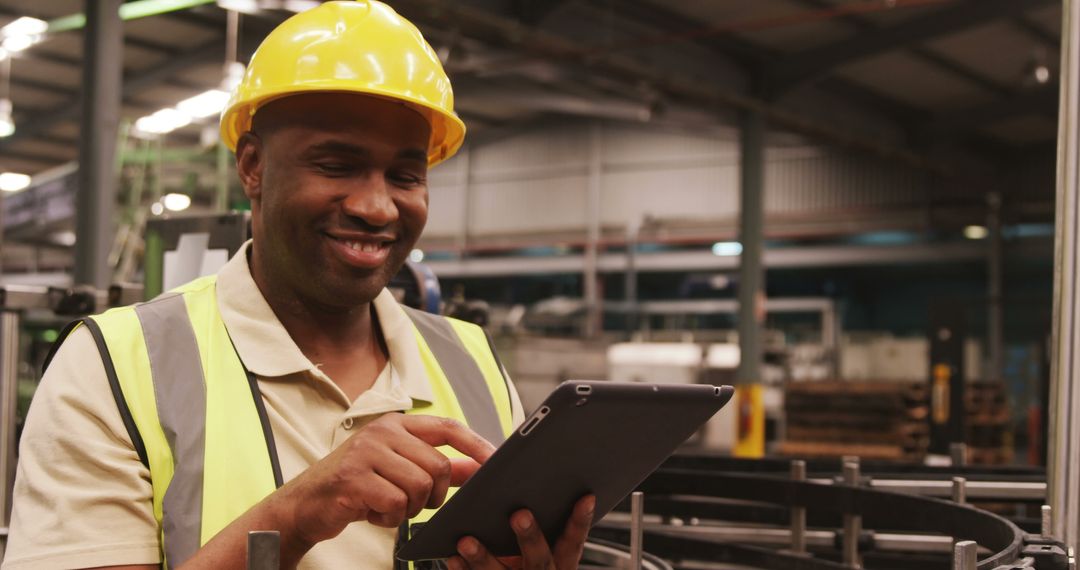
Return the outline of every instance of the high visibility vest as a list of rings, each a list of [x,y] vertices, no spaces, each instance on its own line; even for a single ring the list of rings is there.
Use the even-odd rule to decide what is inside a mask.
[[[143,304],[113,309],[69,325],[57,343],[57,347],[76,326],[85,325],[95,340],[124,423],[141,461],[149,468],[153,490],[153,513],[159,524],[164,568],[179,566],[223,528],[283,484],[274,438],[256,379],[237,354],[218,309],[215,275],[199,279]],[[448,417],[460,421],[498,446],[512,430],[510,389],[486,334],[477,326],[404,307],[415,329],[415,337],[435,400],[415,407],[405,413]],[[429,519],[434,510],[425,510],[402,527],[405,531]],[[440,450],[454,458],[462,454],[445,446]]]

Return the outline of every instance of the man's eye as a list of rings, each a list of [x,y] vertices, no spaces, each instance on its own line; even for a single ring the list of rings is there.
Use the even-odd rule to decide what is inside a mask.
[[[405,172],[392,172],[387,175],[389,179],[396,184],[403,186],[414,186],[424,184],[426,180],[421,176]]]
[[[314,167],[322,173],[331,174],[344,174],[350,171],[351,167],[349,165],[341,163],[316,163]]]

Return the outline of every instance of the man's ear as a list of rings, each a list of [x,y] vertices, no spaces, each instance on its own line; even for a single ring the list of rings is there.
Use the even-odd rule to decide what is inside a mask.
[[[263,142],[257,134],[249,131],[239,137],[236,148],[236,164],[238,175],[247,198],[253,202],[261,199],[261,185],[265,156],[263,148]]]

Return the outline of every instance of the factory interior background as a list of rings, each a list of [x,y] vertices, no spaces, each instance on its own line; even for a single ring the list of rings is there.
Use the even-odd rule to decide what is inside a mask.
[[[1055,230],[1060,234],[1062,56],[1065,7],[1054,0],[387,0],[423,31],[453,81],[457,112],[469,129],[463,150],[430,172],[430,215],[426,230],[394,287],[399,297],[486,327],[528,411],[567,379],[736,384],[741,396],[685,445],[708,456],[837,462],[846,457],[911,466],[966,465],[1044,473],[1053,446],[1051,400],[1055,290]],[[0,306],[19,317],[3,328],[5,382],[16,390],[0,414],[4,437],[15,442],[51,343],[72,318],[140,300],[219,267],[246,237],[249,206],[237,178],[232,154],[218,141],[218,117],[255,47],[277,23],[317,2],[290,0],[136,0],[120,3],[120,21],[89,49],[85,3],[78,0],[0,1]],[[1036,511],[1018,507],[1010,512],[1031,524]],[[14,445],[7,443],[4,467],[14,469]],[[116,134],[93,128],[112,121]]]

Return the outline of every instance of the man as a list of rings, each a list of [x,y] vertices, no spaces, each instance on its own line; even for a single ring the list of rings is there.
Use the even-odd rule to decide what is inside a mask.
[[[379,1],[330,2],[286,21],[262,43],[222,119],[222,138],[236,151],[238,176],[252,204],[253,237],[216,277],[203,278],[147,303],[88,318],[67,334],[43,378],[23,435],[10,540],[3,568],[238,568],[244,566],[247,532],[264,528],[281,531],[283,567],[391,567],[395,541],[442,503],[450,487],[463,483],[522,418],[520,404],[478,327],[401,309],[384,288],[416,243],[427,219],[427,168],[457,151],[465,129],[452,110],[452,92],[437,58],[415,28]],[[524,555],[518,560],[497,560],[473,537],[463,538],[450,568],[576,567],[592,517],[594,499],[586,496],[575,507],[562,538],[549,546],[528,511],[515,512],[510,519]]]

